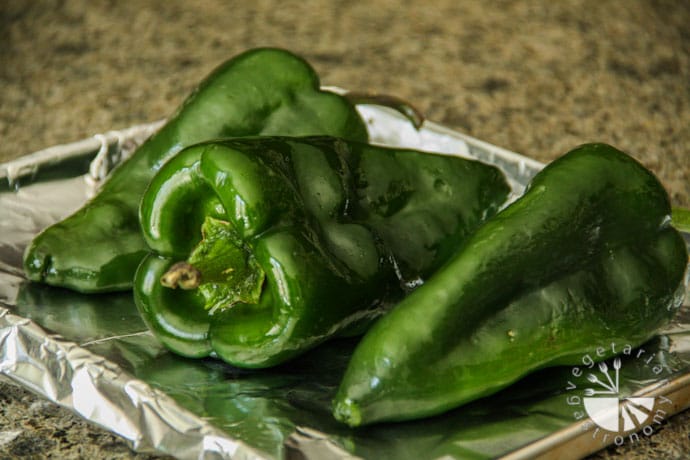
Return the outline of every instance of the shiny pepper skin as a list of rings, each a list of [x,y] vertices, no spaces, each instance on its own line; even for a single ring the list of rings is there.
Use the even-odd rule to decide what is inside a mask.
[[[135,300],[144,321],[171,351],[190,357],[215,356],[238,367],[263,368],[279,364],[332,337],[359,332],[406,291],[434,272],[482,221],[497,211],[507,198],[510,189],[499,169],[482,163],[451,156],[380,147],[328,137],[265,137],[212,141],[187,148],[159,170],[143,197],[140,213],[143,234],[152,253],[142,262],[135,277]]]
[[[367,141],[366,128],[355,108],[346,98],[320,89],[319,79],[314,70],[302,59],[284,50],[261,48],[245,52],[227,61],[210,74],[192,93],[162,128],[137,149],[134,155],[114,170],[97,195],[72,215],[42,231],[25,251],[24,268],[28,279],[87,293],[130,289],[136,268],[148,250],[140,233],[137,215],[140,200],[150,180],[163,164],[185,147],[203,141],[220,137],[262,135],[331,135],[359,141]]]
[[[605,144],[587,144],[575,149],[550,164],[534,178],[523,196],[487,221],[461,245],[443,267],[372,326],[356,348],[336,396],[333,407],[335,418],[351,426],[420,418],[438,414],[500,390],[533,371],[548,366],[576,364],[593,347],[613,342],[641,345],[670,320],[682,302],[688,256],[684,239],[670,224],[669,198],[660,183],[648,170],[627,155]]]

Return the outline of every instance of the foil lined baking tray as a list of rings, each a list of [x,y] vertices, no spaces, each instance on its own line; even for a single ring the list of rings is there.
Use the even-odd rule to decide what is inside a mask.
[[[354,345],[352,340],[331,341],[291,363],[266,371],[242,371],[213,360],[189,360],[168,353],[146,329],[129,293],[90,296],[26,282],[20,266],[24,248],[39,230],[74,211],[93,194],[110,169],[160,126],[160,122],[99,135],[69,145],[55,146],[0,166],[0,374],[126,439],[134,450],[168,453],[179,458],[222,458],[245,459],[301,458],[312,459],[347,458],[405,459],[461,458],[579,458],[613,443],[630,442],[649,435],[671,415],[690,406],[690,307],[687,299],[673,323],[654,340],[623,355],[623,360],[604,369],[584,359],[579,369],[606,377],[615,366],[619,404],[605,409],[636,425],[627,433],[602,430],[602,412],[586,411],[587,383],[575,379],[575,368],[551,368],[532,375],[501,392],[438,417],[422,421],[380,425],[353,430],[338,424],[330,415],[330,402]],[[515,198],[542,165],[530,159],[428,122],[418,131],[396,112],[374,106],[359,106],[374,142],[471,157],[500,166],[509,178]],[[645,415],[625,407],[629,395],[654,404]],[[599,346],[623,347],[625,344],[592,344],[593,356]]]

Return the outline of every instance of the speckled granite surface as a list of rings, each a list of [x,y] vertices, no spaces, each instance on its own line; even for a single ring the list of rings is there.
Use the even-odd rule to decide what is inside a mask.
[[[393,93],[414,103],[432,120],[500,146],[546,161],[587,140],[609,142],[630,153],[658,174],[676,205],[690,206],[690,27],[690,3],[673,1],[563,1],[483,2],[448,0],[422,1],[222,1],[123,2],[103,1],[0,1],[0,162],[54,144],[76,140],[96,133],[166,117],[183,99],[196,82],[227,57],[254,46],[279,45],[304,55],[318,70],[324,83],[357,90]],[[0,458],[95,458],[141,458],[117,439],[10,384],[0,381]],[[600,458],[688,458],[690,413],[672,418],[658,433],[637,443],[598,454]]]

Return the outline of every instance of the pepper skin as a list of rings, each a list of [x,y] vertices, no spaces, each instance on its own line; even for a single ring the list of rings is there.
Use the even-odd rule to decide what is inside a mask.
[[[670,225],[669,198],[658,180],[632,158],[608,145],[589,143],[570,152],[540,171],[521,198],[484,223],[440,270],[372,326],[355,350],[334,401],[334,416],[351,427],[383,421],[409,420],[438,414],[503,388],[536,369],[558,365],[575,365],[594,347],[615,342],[638,346],[650,338],[659,327],[668,322],[682,302],[684,272],[689,261],[685,244],[679,233]]]
[[[212,141],[187,148],[158,171],[145,194],[139,211],[143,234],[153,253],[142,262],[135,277],[135,301],[146,324],[169,349],[188,357],[216,356],[237,367],[260,368],[276,365],[309,349],[333,336],[356,332],[382,313],[389,299],[396,299],[439,267],[483,220],[496,212],[506,199],[510,189],[498,168],[458,157],[384,148],[327,137],[286,138],[266,137]]]
[[[135,270],[146,252],[146,246],[140,234],[137,216],[139,203],[146,187],[155,173],[168,159],[185,147],[198,142],[220,137],[262,135],[330,135],[361,141],[367,141],[367,130],[353,105],[342,96],[320,90],[319,77],[304,60],[286,51],[266,48],[251,50],[230,59],[210,74],[188,98],[164,127],[137,149],[133,156],[114,170],[97,195],[74,214],[46,229],[36,237],[24,254],[24,270],[29,279],[88,293],[131,289]]]

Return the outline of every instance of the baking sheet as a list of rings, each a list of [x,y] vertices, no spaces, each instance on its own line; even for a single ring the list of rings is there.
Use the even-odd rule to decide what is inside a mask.
[[[578,458],[612,443],[636,441],[635,435],[602,432],[591,419],[577,417],[587,386],[574,379],[572,367],[541,371],[499,393],[441,416],[422,421],[382,425],[349,430],[331,419],[329,405],[354,344],[352,340],[333,341],[284,366],[266,371],[242,371],[213,360],[188,360],[169,353],[149,333],[137,313],[130,293],[88,296],[61,289],[27,283],[21,271],[21,253],[37,231],[77,209],[94,191],[108,171],[161,123],[105,133],[70,145],[54,147],[0,166],[0,372],[18,383],[125,438],[135,450],[162,452],[182,458],[359,458],[398,459],[531,457]],[[674,323],[640,350],[624,356],[619,372],[621,398],[633,394],[654,399],[656,414],[663,412],[662,420],[649,419],[635,427],[643,437],[655,430],[668,416],[690,406],[690,307],[685,302]],[[418,132],[394,111],[372,106],[360,106],[374,142],[477,158],[500,166],[508,176],[516,197],[542,164],[429,122]]]

